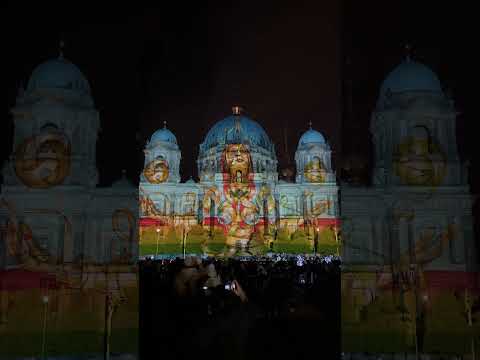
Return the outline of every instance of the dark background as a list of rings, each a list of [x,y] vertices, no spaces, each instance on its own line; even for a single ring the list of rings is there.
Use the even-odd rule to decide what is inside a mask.
[[[182,178],[195,177],[198,146],[212,124],[229,114],[232,104],[239,104],[264,127],[275,143],[281,168],[291,164],[299,137],[312,120],[313,127],[323,133],[332,146],[337,171],[341,164],[341,156],[358,155],[371,164],[369,121],[382,79],[405,57],[404,44],[411,43],[413,58],[424,63],[437,73],[444,87],[452,93],[458,110],[457,137],[462,160],[471,160],[471,182],[473,193],[479,193],[479,159],[474,148],[475,142],[473,98],[475,94],[469,86],[474,69],[470,65],[474,46],[468,39],[472,26],[465,5],[420,4],[413,2],[350,1],[292,2],[227,2],[214,1],[203,4],[170,2],[151,10],[118,6],[102,9],[84,2],[63,4],[50,8],[30,8],[24,4],[7,6],[4,12],[7,29],[4,54],[10,62],[6,72],[7,102],[1,127],[0,160],[6,159],[11,151],[13,125],[9,111],[14,105],[18,84],[26,84],[34,66],[58,54],[59,38],[65,39],[65,56],[79,67],[90,82],[96,106],[101,116],[102,129],[98,144],[98,163],[101,185],[108,185],[120,176],[124,167],[132,181],[137,182],[143,163],[142,150],[148,137],[165,122],[176,135],[182,151]]]
[[[196,175],[198,148],[210,127],[217,121],[230,114],[232,105],[239,104],[264,127],[276,145],[278,156],[283,164],[293,160],[293,154],[301,133],[307,129],[309,121],[324,134],[338,153],[340,134],[340,54],[339,29],[340,7],[336,2],[315,6],[298,4],[294,7],[251,4],[239,1],[233,6],[227,2],[213,2],[208,6],[174,3],[154,9],[117,9],[113,12],[80,8],[25,13],[19,8],[11,8],[9,21],[18,29],[9,37],[9,49],[15,60],[8,74],[8,103],[4,115],[10,128],[2,134],[2,155],[5,159],[11,148],[11,120],[7,110],[14,105],[18,82],[26,83],[31,72],[36,65],[58,54],[59,37],[65,38],[65,57],[77,65],[90,82],[95,102],[100,113],[103,130],[98,141],[98,165],[102,185],[107,185],[120,176],[122,168],[126,168],[131,179],[136,181],[143,165],[142,150],[148,137],[166,121],[177,137],[182,153],[181,171],[183,180]],[[287,134],[288,157],[285,152],[284,129]]]

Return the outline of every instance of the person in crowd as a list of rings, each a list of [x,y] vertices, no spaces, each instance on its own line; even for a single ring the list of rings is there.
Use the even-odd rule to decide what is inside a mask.
[[[214,264],[212,263],[208,265],[206,270],[208,278],[204,284],[204,287],[211,288],[215,288],[221,285],[222,284],[221,280],[220,275],[218,275]]]
[[[338,259],[304,258],[300,267],[298,258],[284,256],[279,259],[265,258],[220,259],[210,258],[204,259],[188,256],[184,259],[158,260],[146,260],[141,267],[143,282],[151,282],[150,286],[160,297],[169,294],[169,299],[164,301],[162,316],[155,306],[160,300],[151,301],[149,305],[159,314],[157,320],[147,322],[152,326],[159,321],[165,322],[168,316],[167,332],[161,336],[169,336],[172,352],[179,359],[192,359],[200,353],[222,359],[238,359],[250,357],[250,346],[261,333],[275,329],[282,324],[287,328],[294,327],[298,330],[304,326],[302,318],[320,312],[322,318],[333,319],[333,315],[327,315],[324,310],[333,308],[325,299],[325,289],[330,289],[340,275],[340,263]],[[275,321],[266,321],[255,315],[263,313],[269,313],[267,318]]]
[[[247,294],[238,281],[234,279],[233,281],[227,281],[209,289],[208,296],[208,300],[212,313],[209,321],[205,323],[205,326],[200,327],[196,336],[196,347],[200,352],[214,354],[214,358],[223,359],[245,359],[247,347],[248,333],[252,318],[252,311]],[[205,282],[212,285],[217,282],[218,278],[212,277]],[[208,281],[212,278],[216,280]]]
[[[199,268],[199,261],[195,258],[188,255],[185,259],[184,264],[182,268],[175,277],[175,289],[177,296],[182,297],[194,296],[198,295],[198,284],[201,279],[207,277],[207,273],[204,268]]]

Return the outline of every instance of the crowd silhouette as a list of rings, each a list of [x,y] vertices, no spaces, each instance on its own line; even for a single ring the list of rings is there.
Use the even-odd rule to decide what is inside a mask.
[[[149,358],[154,354],[181,359],[201,358],[218,359],[249,359],[282,358],[297,359],[317,357],[320,352],[329,359],[340,358],[340,260],[318,257],[273,259],[269,258],[233,259],[204,259],[188,256],[184,259],[145,260],[140,263],[140,352],[143,358]]]

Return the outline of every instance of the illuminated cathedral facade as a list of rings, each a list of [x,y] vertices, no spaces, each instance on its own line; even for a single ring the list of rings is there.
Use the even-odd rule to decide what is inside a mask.
[[[165,125],[151,136],[144,150],[145,159],[138,190],[124,178],[109,188],[97,188],[96,143],[100,122],[87,80],[76,66],[61,55],[38,66],[33,72],[26,88],[20,91],[13,109],[14,137],[12,153],[3,166],[2,202],[0,216],[9,254],[29,253],[38,259],[74,262],[81,258],[93,262],[136,257],[138,248],[142,254],[204,253],[213,255],[254,254],[269,252],[339,253],[346,263],[379,265],[414,262],[422,257],[431,266],[465,269],[473,266],[475,252],[472,215],[473,200],[469,190],[467,168],[459,159],[455,130],[456,112],[452,99],[445,94],[438,78],[427,66],[407,58],[389,74],[382,84],[370,126],[375,154],[371,187],[343,183],[338,187],[331,161],[331,148],[322,134],[310,127],[300,138],[295,154],[296,175],[294,182],[280,181],[274,144],[258,121],[251,118],[238,106],[232,107],[232,113],[219,121],[210,129],[199,146],[198,179],[181,182],[180,165],[182,154],[176,137]],[[18,238],[31,239],[17,246]]]
[[[407,56],[385,79],[380,89],[377,103],[371,117],[370,130],[373,141],[374,159],[371,186],[343,183],[341,200],[342,218],[343,260],[348,264],[369,265],[376,269],[384,267],[408,270],[410,265],[416,264],[427,270],[442,270],[471,271],[476,265],[472,210],[473,198],[469,189],[467,164],[460,161],[456,133],[456,110],[452,98],[445,93],[437,76],[431,69]]]
[[[51,59],[37,66],[32,73],[26,87],[19,90],[15,105],[11,110],[14,125],[13,146],[8,160],[3,163],[0,211],[2,241],[5,246],[1,263],[11,266],[27,263],[47,269],[55,264],[95,264],[116,262],[131,263],[137,258],[137,236],[136,231],[138,198],[137,188],[124,177],[109,187],[97,187],[98,175],[96,164],[96,143],[101,124],[99,114],[95,107],[88,80],[77,67],[61,55],[57,58]]]
[[[100,130],[100,116],[95,106],[88,81],[78,68],[61,55],[36,66],[30,77],[26,88],[21,88],[11,112],[14,126],[12,152],[3,165],[0,204],[0,283],[0,336],[9,341],[15,338],[26,340],[1,351],[14,358],[37,357],[39,349],[37,345],[48,327],[50,349],[47,357],[65,353],[87,351],[101,354],[104,345],[96,339],[99,333],[124,334],[121,346],[112,341],[109,347],[115,351],[137,353],[136,335],[138,328],[138,284],[135,266],[138,255],[137,219],[138,215],[138,189],[123,176],[110,187],[98,187],[96,156],[97,135]],[[75,345],[65,342],[59,338],[75,339]],[[38,319],[38,314],[43,314],[43,328]],[[119,321],[111,323],[113,312]],[[79,331],[86,335],[78,338]]]
[[[200,145],[197,161],[199,182],[192,179],[180,184],[179,164],[181,155],[175,135],[165,126],[154,133],[145,148],[145,166],[140,178],[140,247],[145,244],[156,244],[155,252],[176,252],[182,249],[188,252],[200,252],[217,255],[252,254],[272,250],[280,252],[314,252],[315,248],[334,251],[336,245],[335,238],[338,214],[338,190],[335,174],[331,165],[331,149],[321,133],[310,128],[300,138],[295,156],[297,171],[295,184],[278,180],[277,161],[274,145],[260,124],[244,114],[240,107],[234,106],[230,115],[216,123],[209,131]]]

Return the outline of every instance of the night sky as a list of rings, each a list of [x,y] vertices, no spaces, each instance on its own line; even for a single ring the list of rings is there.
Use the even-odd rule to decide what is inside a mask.
[[[36,65],[58,54],[59,38],[65,41],[65,57],[77,65],[90,82],[96,106],[100,113],[102,128],[97,149],[101,185],[108,185],[120,176],[122,169],[126,169],[132,181],[137,182],[143,163],[142,150],[148,137],[165,122],[176,135],[182,151],[182,178],[186,180],[196,173],[198,146],[213,123],[230,114],[232,105],[239,104],[264,127],[275,144],[281,168],[291,163],[299,137],[312,120],[313,127],[323,133],[333,148],[336,168],[340,167],[342,157],[354,153],[368,160],[371,154],[368,126],[381,81],[405,57],[404,44],[412,44],[412,57],[424,63],[437,73],[442,83],[453,95],[458,111],[457,134],[462,160],[470,159],[472,163],[471,185],[476,194],[479,190],[479,159],[474,148],[475,140],[473,106],[474,93],[468,88],[472,72],[465,59],[471,58],[472,44],[466,42],[468,9],[436,4],[434,8],[407,2],[390,3],[349,1],[341,5],[336,1],[298,2],[239,2],[231,3],[217,1],[205,6],[176,2],[153,9],[114,8],[102,10],[84,3],[63,5],[52,11],[25,10],[23,6],[9,6],[5,12],[8,31],[5,47],[11,63],[6,74],[7,100],[2,123],[0,153],[3,161],[11,151],[12,121],[8,110],[14,106],[18,84],[25,83]]]

